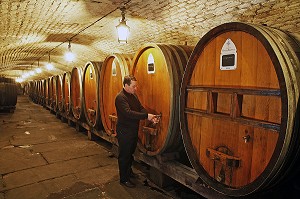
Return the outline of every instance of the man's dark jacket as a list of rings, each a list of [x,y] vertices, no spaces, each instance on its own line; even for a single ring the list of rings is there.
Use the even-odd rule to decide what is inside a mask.
[[[139,125],[139,121],[143,119],[147,119],[148,118],[148,114],[146,110],[141,104],[138,98],[135,94],[131,94],[127,92],[123,89],[124,90],[120,91],[116,97],[115,101],[115,105],[117,110],[117,115],[118,119],[117,124],[117,132],[122,129],[125,130],[138,131]]]

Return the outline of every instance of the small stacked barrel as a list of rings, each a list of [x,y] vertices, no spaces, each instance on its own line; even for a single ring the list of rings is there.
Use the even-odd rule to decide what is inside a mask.
[[[14,109],[16,105],[17,101],[17,88],[16,84],[13,79],[8,78],[0,77],[0,109]]]

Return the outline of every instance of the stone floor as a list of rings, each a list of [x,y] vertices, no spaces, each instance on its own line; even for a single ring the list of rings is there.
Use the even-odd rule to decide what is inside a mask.
[[[140,177],[134,181],[138,185],[134,189],[121,186],[119,182],[117,159],[110,153],[108,144],[104,141],[90,141],[84,133],[78,132],[67,124],[62,122],[47,110],[41,106],[33,103],[25,96],[19,96],[17,105],[15,111],[11,113],[0,113],[0,199],[40,199],[44,198],[51,199],[63,198],[72,199],[120,198],[125,199],[139,198],[140,199],[145,198],[166,199],[172,196],[154,187],[148,179],[144,172],[135,168],[133,169]]]

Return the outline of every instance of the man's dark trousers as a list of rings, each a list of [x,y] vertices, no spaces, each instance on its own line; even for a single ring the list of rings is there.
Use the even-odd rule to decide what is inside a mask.
[[[138,130],[134,129],[118,129],[117,133],[117,137],[119,146],[119,151],[118,162],[119,166],[120,182],[124,182],[129,181],[130,177],[131,168],[134,158],[133,159],[133,154],[135,151],[137,145],[138,137]]]

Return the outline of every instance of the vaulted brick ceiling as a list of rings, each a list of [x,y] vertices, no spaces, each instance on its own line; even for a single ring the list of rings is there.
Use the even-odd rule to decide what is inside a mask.
[[[226,22],[237,21],[259,24],[263,24],[300,34],[300,0],[191,0],[187,1],[183,0],[78,0],[0,0],[0,57],[0,76],[16,78],[29,71],[39,67],[44,71],[28,78],[28,80],[39,79],[69,71],[75,66],[83,67],[89,61],[103,61],[108,54],[117,53],[133,54],[145,43],[154,43],[185,44],[194,46],[205,33],[216,26]],[[115,27],[121,18],[121,11],[117,8],[126,4],[126,15],[127,23],[130,27],[130,36],[128,44],[118,44]],[[71,49],[76,55],[76,60],[70,64],[62,57],[68,48],[68,42],[71,38]],[[49,59],[50,53],[50,60],[55,67],[54,71],[48,71],[44,68]]]

